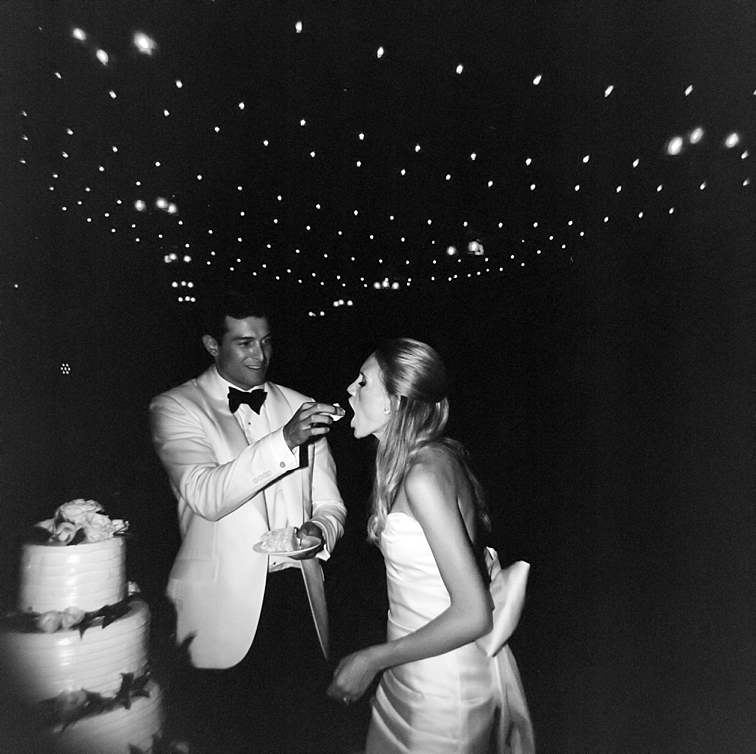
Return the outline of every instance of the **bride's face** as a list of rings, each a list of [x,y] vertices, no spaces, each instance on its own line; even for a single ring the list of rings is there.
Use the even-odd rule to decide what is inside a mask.
[[[380,368],[374,356],[371,355],[361,367],[359,376],[347,389],[350,395],[349,403],[353,410],[354,415],[350,423],[354,430],[355,438],[362,438],[372,434],[378,438],[382,436],[389,419],[390,403],[389,396],[384,386]]]

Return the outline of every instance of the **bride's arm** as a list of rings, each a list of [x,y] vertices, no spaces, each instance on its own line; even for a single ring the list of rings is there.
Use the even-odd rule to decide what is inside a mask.
[[[329,693],[332,697],[352,700],[362,695],[377,673],[393,666],[441,654],[473,641],[492,629],[492,611],[489,593],[482,579],[457,501],[457,491],[460,487],[456,468],[443,453],[430,452],[410,470],[404,484],[409,510],[421,525],[431,548],[442,578],[450,596],[451,604],[445,611],[420,629],[397,640],[369,647],[343,659],[337,668]]]

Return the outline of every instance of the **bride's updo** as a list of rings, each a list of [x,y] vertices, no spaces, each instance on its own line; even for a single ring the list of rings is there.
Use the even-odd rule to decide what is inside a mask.
[[[384,343],[373,354],[379,366],[385,389],[390,397],[391,411],[387,425],[378,445],[375,476],[372,498],[372,514],[368,523],[368,540],[377,542],[400,487],[415,458],[422,449],[432,444],[443,445],[457,457],[470,478],[479,510],[483,512],[480,486],[469,468],[464,448],[458,443],[442,436],[449,417],[448,393],[449,387],[446,368],[437,352],[427,344],[408,338],[399,338]]]
[[[445,366],[437,352],[427,344],[408,338],[390,340],[375,351],[374,356],[381,370],[385,388],[392,399],[392,412],[386,434],[399,434],[409,445],[434,439],[442,433],[448,419],[448,380]]]

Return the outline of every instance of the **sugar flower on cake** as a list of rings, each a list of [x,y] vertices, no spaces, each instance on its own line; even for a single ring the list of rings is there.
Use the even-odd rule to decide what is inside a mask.
[[[78,499],[62,505],[58,508],[53,518],[40,522],[37,526],[46,530],[49,534],[48,543],[55,545],[63,545],[99,542],[120,534],[125,533],[128,528],[128,522],[118,519],[111,519],[105,514],[102,506],[95,501],[91,500]]]
[[[56,518],[60,517],[72,523],[82,523],[88,514],[93,513],[97,513],[103,511],[102,505],[93,500],[88,500],[78,499],[61,505],[56,512]]]
[[[48,611],[38,616],[36,623],[39,630],[46,633],[53,633],[60,629],[61,623],[61,612],[57,611]]]
[[[80,527],[68,521],[61,521],[52,527],[50,540],[58,544],[67,545],[74,539]]]
[[[68,630],[80,624],[86,616],[85,612],[77,607],[70,607],[62,611],[48,611],[39,615],[36,620],[36,626],[38,630],[47,633],[53,633],[59,630]]]
[[[126,530],[127,524],[120,520],[112,520],[107,516],[103,514],[94,512],[88,512],[81,525],[85,533],[85,539],[89,542],[97,542],[111,537]]]
[[[60,626],[61,630],[67,630],[79,625],[87,614],[79,608],[74,606],[65,609],[61,614],[61,621]]]

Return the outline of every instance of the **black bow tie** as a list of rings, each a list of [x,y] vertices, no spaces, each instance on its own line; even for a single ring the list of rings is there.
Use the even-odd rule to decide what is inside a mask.
[[[242,403],[247,403],[258,415],[266,397],[266,392],[263,390],[254,390],[246,393],[230,386],[228,394],[229,409],[234,414]]]

